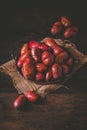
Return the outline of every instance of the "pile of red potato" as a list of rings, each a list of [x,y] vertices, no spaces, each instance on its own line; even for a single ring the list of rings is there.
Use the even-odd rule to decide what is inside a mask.
[[[63,16],[60,18],[61,19],[55,22],[54,23],[52,26],[50,31],[52,35],[57,35],[62,32],[65,38],[69,38],[77,35],[79,30],[78,31],[78,27],[74,26],[70,19],[68,17],[64,16]]]
[[[57,45],[53,38],[47,37],[49,38],[46,38],[45,42],[42,43],[37,41],[30,41],[26,43],[25,42],[21,48],[20,52],[20,56],[18,58],[17,62],[17,66],[21,72],[24,77],[24,78],[29,79],[36,81],[41,81],[45,82],[54,81],[59,79],[63,76],[65,76],[70,73],[73,63],[73,59],[71,55],[70,55],[68,51],[61,47],[62,46]]]
[[[20,54],[17,61],[17,66],[20,72],[26,80],[27,79],[35,81],[49,83],[47,82],[53,81],[53,82],[58,80],[65,76],[66,76],[72,71],[73,65],[73,59],[69,52],[64,48],[56,44],[55,40],[53,38],[49,37],[43,42],[32,40],[23,44],[20,50]],[[73,36],[76,36],[78,32],[78,28],[75,26],[73,26],[72,21],[71,23],[70,19],[65,16],[62,16],[60,20],[61,21],[56,21],[53,25],[50,31],[52,35],[56,35],[60,33],[62,31],[65,38],[69,38]],[[20,109],[24,107],[25,106],[26,108],[26,104],[32,103],[36,103],[40,98],[38,94],[37,94],[33,91],[28,91],[24,94],[26,95],[22,94],[17,97],[13,104],[15,108]]]

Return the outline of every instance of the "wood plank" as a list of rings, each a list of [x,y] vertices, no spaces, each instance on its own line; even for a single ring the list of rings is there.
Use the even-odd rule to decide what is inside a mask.
[[[28,130],[26,129],[33,130],[64,130],[68,129],[73,130],[73,129],[78,130],[86,130],[87,128],[87,103],[86,98],[87,100],[87,94],[81,94],[83,93],[78,94],[72,93],[64,93],[50,94],[47,98],[44,104],[35,105],[35,104],[30,107],[29,111],[25,112],[23,111],[19,111],[13,108],[13,102],[16,97],[17,97],[17,93],[1,93],[0,96],[0,129],[3,130],[8,130],[6,129],[13,130]]]

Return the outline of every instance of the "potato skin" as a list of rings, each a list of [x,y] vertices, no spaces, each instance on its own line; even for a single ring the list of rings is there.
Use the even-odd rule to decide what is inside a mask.
[[[35,68],[33,63],[27,64],[25,60],[25,62],[23,66],[22,65],[21,71],[24,77],[24,78],[29,79],[34,79],[34,78],[35,70],[34,72]]]
[[[26,51],[26,53],[24,53],[21,55],[19,57],[17,61],[17,67],[21,68],[23,64],[23,63],[27,57],[28,58],[30,55],[30,51]]]
[[[28,44],[29,43],[24,43],[24,44],[21,48],[21,53],[20,51],[21,55],[27,52],[27,51],[31,52],[30,51]]]
[[[61,77],[62,73],[62,69],[60,65],[55,63],[52,65],[52,69],[51,67],[52,71],[53,79],[57,79]]]
[[[44,81],[44,79],[45,75],[43,73],[39,72],[37,72],[35,76],[35,80],[38,81]]]
[[[74,26],[70,27],[69,27],[65,30],[64,35],[65,38],[70,38],[72,36],[76,36],[78,32],[78,28]]]
[[[52,65],[54,61],[54,55],[51,53],[47,51],[44,51],[42,54],[41,58],[43,63],[48,66]]]
[[[55,35],[61,32],[62,28],[62,23],[59,21],[58,21],[54,23],[50,31],[52,35]]]
[[[40,49],[36,47],[32,47],[31,50],[31,54],[33,58],[35,61],[36,62],[40,62],[41,60],[41,54]]]
[[[63,64],[64,61],[68,59],[68,53],[65,51],[62,52],[58,55],[57,55],[55,59],[55,63],[62,64]]]
[[[45,79],[47,82],[52,80],[53,78],[52,74],[52,70],[50,68],[50,70],[46,72],[46,76]]]
[[[60,54],[63,50],[60,46],[56,44],[56,43],[52,38],[48,37],[47,39],[46,37],[45,44],[47,45],[53,49],[54,55],[56,55]]]
[[[14,108],[19,109],[19,110],[22,109],[27,101],[27,98],[22,94],[18,96],[13,103]]]
[[[35,66],[37,71],[42,73],[47,71],[47,66],[45,64],[41,63],[37,63],[36,66]]]

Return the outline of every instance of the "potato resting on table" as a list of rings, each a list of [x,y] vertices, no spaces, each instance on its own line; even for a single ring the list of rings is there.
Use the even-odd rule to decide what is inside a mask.
[[[54,81],[59,79],[67,75],[71,72],[73,64],[73,58],[72,56],[64,47],[57,45],[54,39],[50,37],[46,38],[45,42],[41,42],[35,41],[32,40],[28,42],[23,44],[20,51],[20,54],[17,61],[17,66],[18,68],[21,72],[25,79],[31,79],[35,81],[41,81],[45,82]]]

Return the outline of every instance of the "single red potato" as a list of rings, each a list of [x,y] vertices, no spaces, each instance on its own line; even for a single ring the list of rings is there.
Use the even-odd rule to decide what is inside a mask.
[[[62,64],[61,67],[62,65],[62,70],[64,75],[68,74],[69,72],[69,66],[66,64]]]
[[[61,19],[61,23],[66,27],[68,27],[72,25],[72,24],[71,20],[67,17],[66,16],[62,16]]]
[[[64,35],[65,38],[68,38],[72,36],[76,36],[78,32],[78,28],[74,26],[70,27],[69,27],[65,30]]]
[[[27,101],[27,98],[22,94],[18,96],[13,103],[14,108],[18,109],[22,109]]]
[[[62,28],[62,25],[60,21],[56,21],[58,22],[55,22],[50,31],[51,31],[51,34],[55,35],[61,32]]]
[[[46,72],[46,77],[45,78],[47,79],[45,79],[47,82],[52,80],[53,78],[52,74],[52,70],[50,68],[50,70]]]
[[[47,66],[45,64],[41,63],[37,63],[36,66],[36,70],[39,72],[46,72],[47,70]]]
[[[39,97],[34,91],[30,91],[30,90],[25,93],[26,98],[30,101],[28,102],[35,103],[38,101]]]
[[[42,54],[41,58],[43,63],[48,66],[52,65],[54,61],[54,55],[48,51],[44,51]]]
[[[21,55],[27,52],[28,50],[29,52],[29,48],[28,43],[24,43],[24,44],[21,48]]]
[[[60,65],[55,63],[53,64],[51,70],[52,68],[52,74],[54,79],[57,79],[61,77],[62,73],[62,69]]]
[[[53,39],[53,38],[48,37],[47,39],[46,37],[45,44],[47,45],[53,49],[54,55],[57,55],[63,51],[63,49],[58,45],[56,43]]]
[[[66,59],[67,61],[68,55],[69,54],[65,51],[62,52],[58,55],[57,55],[55,59],[55,63],[62,64]]]
[[[35,80],[38,81],[44,81],[44,77],[45,77],[43,73],[39,72],[37,72],[35,76]]]

